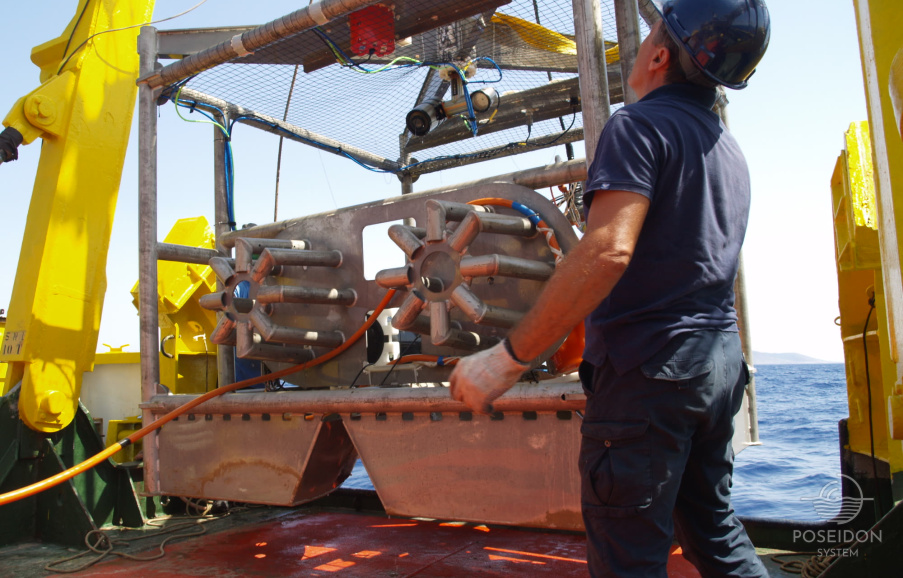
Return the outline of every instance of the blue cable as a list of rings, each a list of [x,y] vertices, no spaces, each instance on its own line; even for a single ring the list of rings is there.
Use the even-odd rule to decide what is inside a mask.
[[[524,205],[520,203],[513,201],[512,204],[512,208],[523,214],[534,226],[539,226],[541,218],[535,211]]]

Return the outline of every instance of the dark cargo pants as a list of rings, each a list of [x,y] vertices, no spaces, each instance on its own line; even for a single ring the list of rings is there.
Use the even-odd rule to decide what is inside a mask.
[[[675,532],[685,555],[704,576],[768,576],[729,502],[733,461],[733,417],[740,408],[748,376],[737,333],[714,331],[698,331],[679,334],[642,366],[619,376],[608,362],[599,368],[584,362],[579,373],[588,396],[579,461],[582,483],[582,510],[587,531],[589,568],[592,576],[665,577],[668,556]]]

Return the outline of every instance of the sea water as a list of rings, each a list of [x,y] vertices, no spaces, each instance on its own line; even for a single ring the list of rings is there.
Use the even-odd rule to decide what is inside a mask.
[[[812,521],[823,520],[814,509],[813,502],[829,484],[837,484],[840,479],[840,450],[838,438],[838,422],[848,415],[846,392],[845,369],[843,364],[794,364],[790,365],[757,365],[755,377],[760,445],[747,447],[736,456],[732,494],[734,507],[739,516]]]
[[[742,517],[762,517],[792,520],[817,521],[821,519],[814,510],[812,499],[818,497],[826,485],[840,480],[840,465],[838,435],[838,421],[848,415],[844,364],[805,364],[801,365],[757,365],[756,383],[759,432],[762,445],[747,447],[736,456],[733,483],[733,502],[736,512]],[[360,489],[374,489],[362,464],[358,460],[352,475],[342,486]]]

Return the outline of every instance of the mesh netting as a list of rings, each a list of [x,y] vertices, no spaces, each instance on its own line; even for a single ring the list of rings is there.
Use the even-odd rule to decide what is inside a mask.
[[[506,3],[495,0],[476,0],[467,3],[430,0],[397,0],[390,8],[377,4],[319,28],[289,37],[267,48],[202,73],[189,80],[186,87],[357,148],[387,159],[401,161],[404,152],[422,161],[450,156],[490,157],[582,139],[572,0],[516,0]],[[620,103],[621,95],[612,0],[603,0],[602,6],[612,104]],[[428,133],[417,137],[406,129],[406,117],[413,108],[430,101],[439,109]],[[480,113],[479,106],[492,101],[490,89],[500,94],[497,106]],[[455,75],[461,71],[468,79],[455,96]],[[482,100],[475,94],[483,89]]]

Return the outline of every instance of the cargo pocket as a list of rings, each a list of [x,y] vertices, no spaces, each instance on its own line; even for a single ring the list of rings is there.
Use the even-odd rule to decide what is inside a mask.
[[[583,438],[580,456],[580,470],[582,478],[581,498],[584,508],[599,516],[613,518],[633,516],[650,505],[653,494],[651,450],[645,434],[649,425],[649,419],[636,420],[584,422],[581,427]]]

